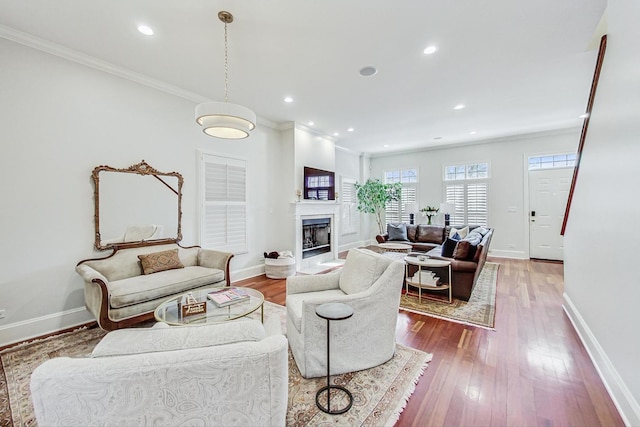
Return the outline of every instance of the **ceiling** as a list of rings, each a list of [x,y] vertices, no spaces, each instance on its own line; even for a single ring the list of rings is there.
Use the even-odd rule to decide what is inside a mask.
[[[219,10],[228,10],[236,18],[229,26],[229,101],[253,109],[261,122],[283,127],[292,122],[300,123],[322,135],[328,135],[344,148],[373,155],[402,150],[472,142],[526,133],[578,127],[587,102],[597,51],[588,48],[606,6],[606,0],[542,0],[525,2],[509,0],[351,0],[347,1],[277,0],[55,0],[1,0],[0,5],[0,36],[20,34],[44,40],[157,81],[195,101],[224,99],[224,25],[216,18]],[[143,23],[155,29],[154,36],[143,36],[136,28]],[[371,65],[379,71],[371,77],[362,77],[358,70]],[[431,44],[439,49],[430,56],[422,53]],[[294,98],[290,104],[282,100],[287,96]],[[457,104],[464,104],[466,108],[453,110]]]

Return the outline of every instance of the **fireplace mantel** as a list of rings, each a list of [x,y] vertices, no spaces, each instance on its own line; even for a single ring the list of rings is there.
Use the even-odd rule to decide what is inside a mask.
[[[339,203],[335,201],[303,201],[295,203],[291,203],[291,212],[297,217],[307,215],[332,214],[337,214],[339,207]]]

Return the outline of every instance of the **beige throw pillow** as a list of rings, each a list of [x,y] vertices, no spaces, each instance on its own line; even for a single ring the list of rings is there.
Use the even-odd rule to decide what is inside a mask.
[[[178,254],[178,249],[172,249],[174,250],[161,251],[148,254],[138,255],[140,261],[142,266],[143,274],[146,275],[162,271],[181,268],[185,268],[181,261]]]
[[[368,250],[358,249],[351,249],[348,254],[341,272],[339,282],[339,286],[342,291],[347,294],[353,294],[367,290],[382,274],[392,260]]]
[[[450,238],[452,238],[457,232],[460,237],[460,239],[463,239],[468,235],[469,231],[469,226],[465,226],[464,228],[460,229],[458,229],[451,227],[449,235]]]

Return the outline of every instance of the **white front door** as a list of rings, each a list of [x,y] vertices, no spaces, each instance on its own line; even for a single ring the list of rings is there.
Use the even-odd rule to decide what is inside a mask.
[[[574,168],[554,168],[529,171],[529,198],[530,258],[535,258],[553,260],[563,260],[563,236],[560,234]]]

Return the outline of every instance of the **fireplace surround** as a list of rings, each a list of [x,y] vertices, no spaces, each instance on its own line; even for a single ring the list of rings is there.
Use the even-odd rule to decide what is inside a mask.
[[[339,204],[334,201],[306,201],[291,204],[291,210],[294,217],[295,229],[295,255],[298,271],[303,271],[325,262],[332,261],[338,258],[338,234],[335,230],[339,230]],[[303,221],[306,226],[307,232],[303,232]]]

